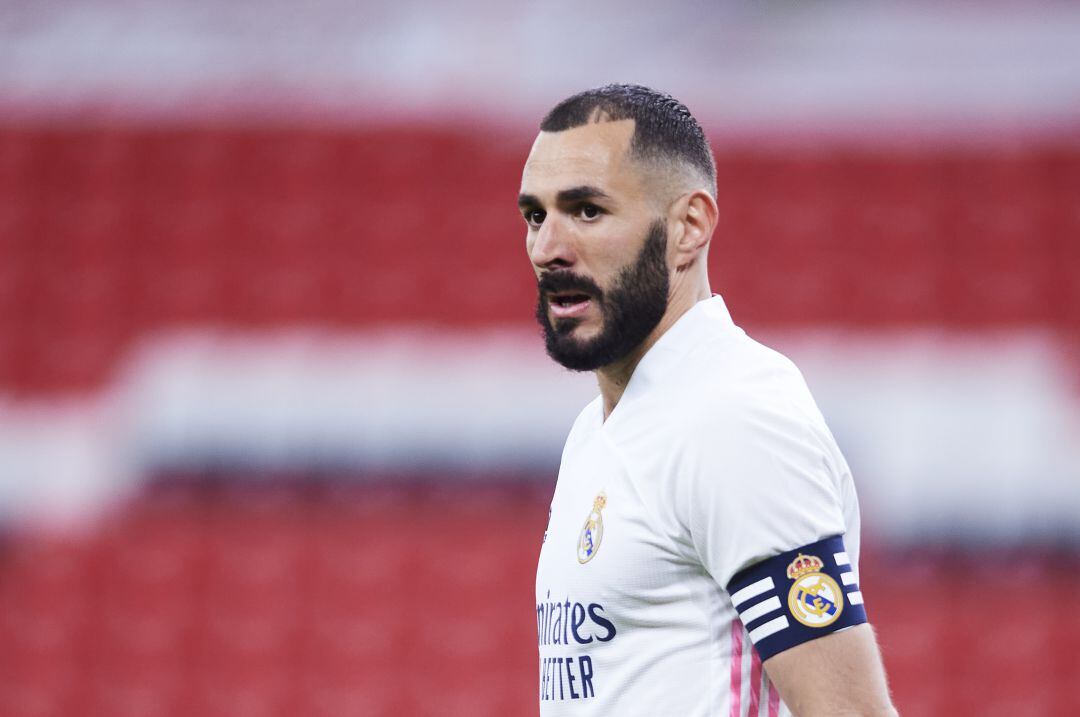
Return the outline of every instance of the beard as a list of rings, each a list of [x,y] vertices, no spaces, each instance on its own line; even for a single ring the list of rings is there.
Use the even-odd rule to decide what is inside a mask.
[[[538,283],[539,294],[535,316],[542,329],[547,354],[560,365],[575,371],[592,371],[624,358],[642,344],[659,323],[667,308],[670,281],[666,261],[667,230],[662,220],[656,220],[650,227],[642,248],[633,263],[621,270],[607,291],[602,290],[592,279],[567,271],[556,271],[543,275]],[[580,318],[555,319],[554,325],[549,317],[549,292],[577,291],[588,295],[600,309],[601,325],[599,333],[591,338],[582,340],[573,336],[573,330],[583,322]]]

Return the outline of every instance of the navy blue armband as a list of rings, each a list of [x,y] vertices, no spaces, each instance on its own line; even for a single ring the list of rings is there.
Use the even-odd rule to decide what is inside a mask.
[[[867,621],[861,593],[841,536],[833,536],[762,561],[736,574],[727,587],[731,600],[762,660],[802,643]]]

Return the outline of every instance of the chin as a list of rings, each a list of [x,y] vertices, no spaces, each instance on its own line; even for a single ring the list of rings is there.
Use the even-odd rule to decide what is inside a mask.
[[[580,343],[586,343],[590,341],[601,333],[601,327],[589,325],[586,321],[579,319],[563,319],[565,320],[556,321],[553,325],[557,334],[562,337],[568,337],[573,339]]]

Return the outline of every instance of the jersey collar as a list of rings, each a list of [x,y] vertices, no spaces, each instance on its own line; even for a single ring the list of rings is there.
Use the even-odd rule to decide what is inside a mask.
[[[721,334],[737,329],[722,298],[718,293],[709,298],[699,301],[681,316],[655,343],[636,366],[620,403],[628,398],[630,394],[645,390],[668,373],[684,357],[700,344]]]

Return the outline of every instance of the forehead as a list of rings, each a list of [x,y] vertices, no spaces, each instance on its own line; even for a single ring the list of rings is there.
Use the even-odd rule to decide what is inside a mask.
[[[584,185],[599,186],[609,191],[631,191],[639,185],[639,167],[630,159],[628,151],[634,130],[634,120],[592,123],[559,132],[541,132],[536,139],[524,167],[521,191],[541,197],[546,193],[557,192],[561,189]]]

